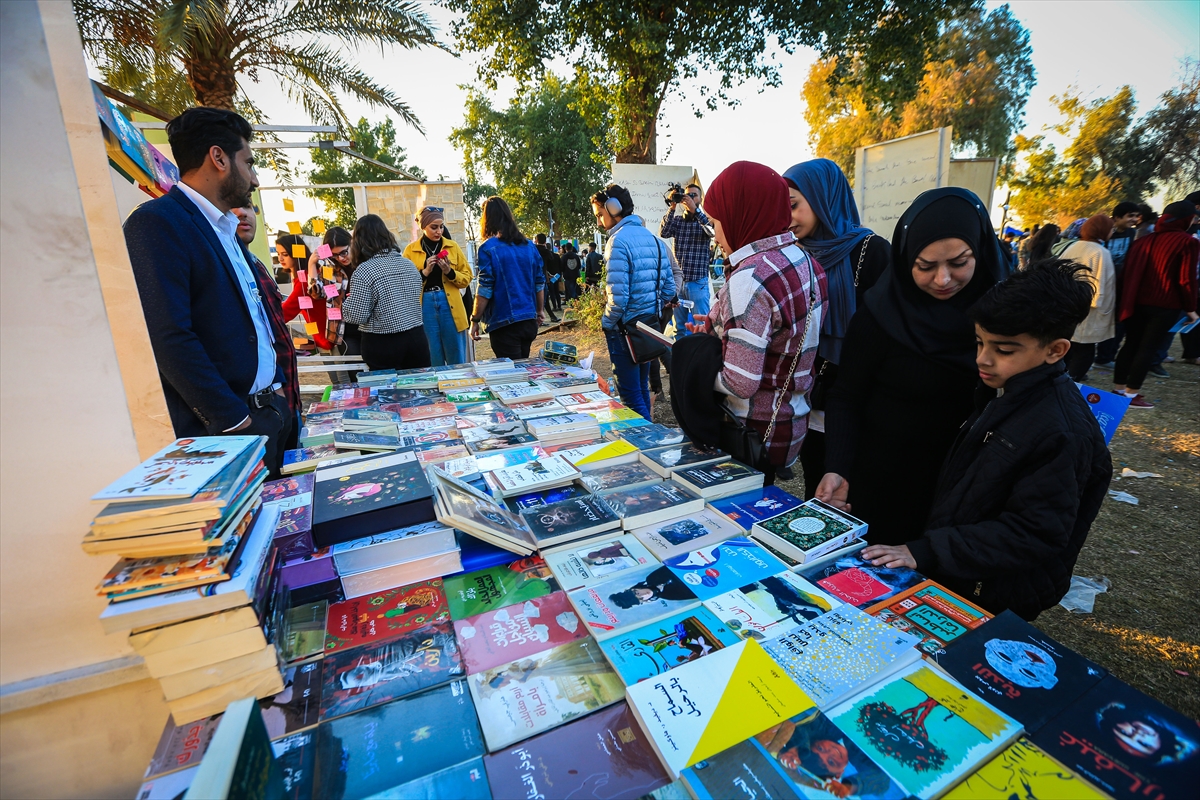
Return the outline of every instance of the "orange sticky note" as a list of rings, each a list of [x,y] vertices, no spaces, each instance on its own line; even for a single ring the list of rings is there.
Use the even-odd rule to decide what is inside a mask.
[[[294,211],[294,203],[291,199],[285,198],[283,201],[283,206],[286,211]]]
[[[305,245],[295,244],[291,247],[292,258],[303,259],[307,258],[307,253]]]
[[[305,326],[306,332],[309,334],[315,334],[318,332],[319,328],[318,324],[314,322],[308,322]]]
[[[287,226],[289,233],[293,234],[298,235],[302,233],[302,229],[300,223],[292,221],[287,222]]]
[[[329,266],[324,266],[326,267],[322,267],[322,277],[327,280],[333,280],[333,268]]]
[[[320,235],[324,234],[326,231],[326,226],[324,221],[320,219],[312,219],[312,227],[315,234]]]

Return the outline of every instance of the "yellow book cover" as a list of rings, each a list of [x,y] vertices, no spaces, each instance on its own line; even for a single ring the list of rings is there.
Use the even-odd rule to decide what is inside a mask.
[[[460,379],[438,380],[438,390],[441,392],[461,390],[467,388],[485,385],[485,381],[481,378],[460,378]]]
[[[622,455],[639,451],[637,447],[624,440],[617,440],[600,446],[594,451],[575,462],[576,466],[581,466],[598,463]]]
[[[746,640],[627,688],[627,698],[669,772],[676,778],[685,768],[725,750],[781,722],[814,707],[814,703],[754,640]]]
[[[1024,737],[1022,737],[943,796],[947,800],[988,800],[1017,797],[1029,800],[1102,800],[1107,797]]]

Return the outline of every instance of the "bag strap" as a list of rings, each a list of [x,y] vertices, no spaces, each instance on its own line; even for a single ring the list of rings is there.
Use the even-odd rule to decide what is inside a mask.
[[[793,359],[783,388],[777,389],[770,422],[763,437],[764,446],[768,443],[776,423],[777,414],[782,404],[784,394],[790,389],[793,376],[807,339],[810,328],[815,300],[815,289],[812,266],[810,262],[809,267],[809,292],[802,337],[796,354]]]
[[[863,241],[854,275],[853,285],[856,289],[859,285],[859,280],[865,257],[867,250],[867,246],[869,242],[875,235],[872,231]]]

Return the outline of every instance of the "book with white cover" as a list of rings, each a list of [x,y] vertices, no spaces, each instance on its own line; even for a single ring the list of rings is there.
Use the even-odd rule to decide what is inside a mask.
[[[332,545],[330,552],[339,575],[343,576],[409,561],[453,549],[457,546],[453,530],[437,522],[428,522]]]
[[[702,548],[714,545],[731,538],[744,535],[744,531],[725,516],[711,508],[707,507],[697,513],[678,515],[659,523],[636,528],[631,532],[661,561]]]
[[[565,413],[559,415],[535,418],[528,420],[526,424],[529,431],[540,438],[554,434],[585,429],[599,430],[594,418],[584,414],[573,414]]]
[[[512,404],[507,408],[520,419],[528,420],[533,418],[555,416],[563,414],[566,409],[556,398],[545,400],[539,400]]]
[[[578,542],[543,552],[543,557],[563,589],[569,591],[597,583],[620,571],[656,564],[658,559],[633,535],[614,530],[613,533]]]
[[[492,389],[498,400],[506,405],[537,400],[546,400],[554,396],[551,391],[537,383],[527,382],[528,383],[508,384],[497,386]]]
[[[501,497],[505,498],[571,482],[579,476],[578,470],[556,455],[550,455],[513,466],[500,468],[488,473],[489,484],[494,486]]]
[[[481,426],[466,428],[461,431],[462,439],[468,443],[472,443],[495,437],[506,437],[529,433],[525,422],[517,421],[498,423]]]

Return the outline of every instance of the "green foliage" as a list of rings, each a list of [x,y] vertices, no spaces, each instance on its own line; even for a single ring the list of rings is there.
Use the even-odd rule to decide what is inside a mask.
[[[852,179],[856,147],[948,125],[953,126],[954,149],[968,156],[1000,158],[1003,174],[1017,153],[1011,137],[1021,126],[1027,98],[1035,80],[1028,32],[1004,5],[988,13],[975,6],[948,21],[941,33],[921,56],[924,74],[918,74],[910,91],[901,91],[897,85],[891,99],[871,89],[871,65],[860,52],[816,62],[811,69],[803,90],[811,142],[817,155],[835,160]]]
[[[607,266],[602,269],[601,279],[598,285],[593,287],[581,286],[580,296],[576,299],[570,301],[564,306],[567,310],[575,313],[581,326],[587,330],[598,333],[603,332],[601,323],[607,302],[605,289],[607,274]]]
[[[497,188],[487,183],[478,183],[471,180],[465,180],[463,189],[465,216],[466,231],[469,239],[476,240],[476,228],[481,215],[481,207],[484,200],[489,197],[497,194]]]
[[[307,175],[309,183],[337,183],[374,182],[396,180],[399,175],[333,149],[313,149],[310,154],[315,168]],[[418,167],[406,163],[405,149],[397,144],[397,131],[391,119],[372,125],[363,117],[347,131],[356,151],[370,158],[402,169],[423,180],[426,174]],[[336,217],[336,224],[351,230],[357,220],[352,189],[306,189],[306,194],[321,200],[328,211]]]
[[[341,224],[337,222],[331,222],[327,217],[319,216],[315,216],[310,218],[301,225],[302,234],[312,236],[323,235],[315,233],[313,221],[320,220],[325,224],[326,229],[334,225]],[[348,230],[353,229],[348,227]]]
[[[511,206],[519,226],[528,232],[546,231],[549,223],[547,212],[552,210],[555,222],[554,238],[580,234],[592,228],[589,200],[592,193],[606,182],[611,152],[596,146],[607,137],[607,120],[587,119],[579,109],[580,93],[577,83],[567,83],[548,73],[540,84],[523,88],[505,110],[497,110],[480,90],[472,89],[468,97],[463,125],[451,132],[450,141],[463,152],[466,181],[473,193],[464,202],[477,208],[487,187],[482,176],[488,174],[493,178],[499,193]]]
[[[902,103],[920,78],[925,42],[934,37],[941,21],[977,4],[979,0],[946,0],[940,3],[919,3],[896,0],[801,0],[797,2],[734,2],[730,0],[631,0],[612,4],[587,0],[441,0],[462,16],[456,39],[465,50],[483,54],[480,75],[492,90],[500,77],[515,77],[522,86],[538,82],[551,60],[566,59],[581,79],[581,107],[587,115],[603,107],[613,118],[611,145],[621,163],[655,163],[657,119],[665,97],[705,70],[717,78],[700,86],[696,115],[730,102],[729,90],[747,81],[767,86],[781,85],[776,49],[790,54],[799,46],[817,47],[828,58],[850,52],[865,54],[860,72],[838,76],[862,85],[868,97]]]

